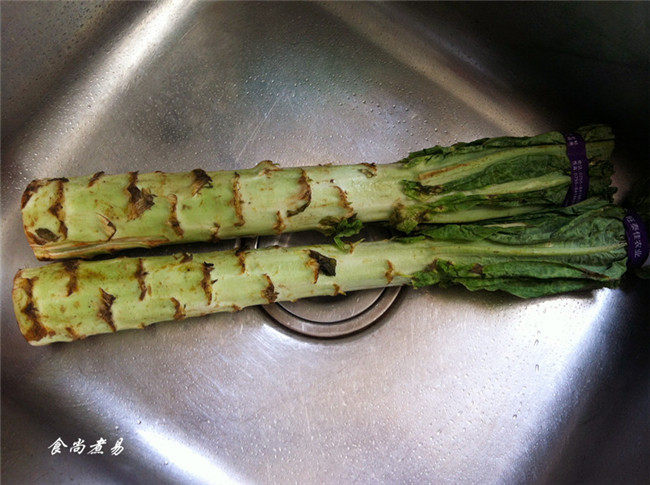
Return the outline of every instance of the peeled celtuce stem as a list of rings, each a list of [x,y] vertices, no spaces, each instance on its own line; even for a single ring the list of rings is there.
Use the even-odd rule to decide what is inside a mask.
[[[603,201],[592,199],[571,207],[494,223],[448,225],[419,228],[419,235],[402,239],[360,243],[350,246],[350,251],[343,251],[334,245],[320,245],[286,248],[276,247],[244,251],[220,251],[200,254],[134,258],[119,258],[101,261],[69,261],[19,271],[14,280],[13,296],[14,308],[21,332],[31,344],[41,345],[59,341],[70,341],[91,335],[144,327],[152,323],[224,311],[234,311],[248,306],[322,295],[333,295],[361,289],[408,284],[419,286],[437,284],[460,283],[470,289],[504,290],[523,297],[529,297],[615,284],[626,269],[626,245],[622,210]]]
[[[281,169],[269,161],[247,170],[210,172],[197,169],[190,172],[107,175],[101,172],[85,177],[45,179],[32,181],[22,196],[22,214],[25,233],[37,258],[44,260],[87,257],[124,249],[307,230],[331,232],[354,218],[362,222],[389,221],[400,230],[408,232],[419,223],[449,223],[475,221],[526,213],[561,205],[570,185],[570,167],[563,134],[552,132],[528,138],[492,138],[416,152],[400,162],[385,165],[365,164],[338,166],[331,165]],[[609,158],[614,145],[612,131],[602,125],[577,130],[585,140],[590,164],[590,195],[607,198],[611,195]]]

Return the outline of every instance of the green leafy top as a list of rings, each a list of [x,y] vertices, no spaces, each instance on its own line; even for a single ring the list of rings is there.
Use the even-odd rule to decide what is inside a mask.
[[[505,216],[518,212],[532,212],[560,206],[564,200],[570,183],[571,165],[566,155],[565,140],[560,132],[551,132],[537,136],[488,138],[468,143],[458,143],[450,147],[435,147],[412,153],[401,162],[407,167],[419,167],[421,172],[417,179],[402,180],[402,191],[412,202],[396,206],[391,219],[392,224],[400,230],[407,233],[420,223],[446,222],[448,216],[453,221],[471,221],[497,217],[499,212]],[[577,129],[587,142],[587,154],[590,160],[588,197],[599,197],[610,201],[616,189],[610,186],[613,167],[609,159],[613,146],[613,135],[609,126],[596,125]]]
[[[470,289],[503,290],[522,297],[532,297],[573,290],[616,285],[626,269],[626,244],[622,219],[624,214],[622,209],[599,199],[589,199],[573,206],[514,218],[470,224],[426,225],[418,226],[414,237],[397,239],[406,243],[428,239],[442,244],[439,254],[428,267],[413,275],[412,282],[416,287],[434,284],[460,283]]]
[[[479,152],[489,148],[504,148],[525,147],[545,145],[565,145],[566,141],[562,133],[553,131],[529,137],[499,137],[478,139],[470,142],[460,142],[447,147],[437,145],[433,147],[410,153],[408,157],[400,161],[407,166],[411,166],[438,158],[443,158],[450,154],[465,154]],[[596,124],[579,128],[575,131],[587,142],[614,140],[614,135],[610,127],[602,124]]]

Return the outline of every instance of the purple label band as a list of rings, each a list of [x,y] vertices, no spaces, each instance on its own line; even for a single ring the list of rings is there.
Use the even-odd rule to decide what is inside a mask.
[[[573,205],[586,199],[589,185],[589,162],[587,158],[585,141],[580,135],[572,133],[564,134],[566,142],[566,152],[570,162],[571,172],[571,181],[569,189],[564,201],[563,206],[568,206]]]
[[[648,234],[645,224],[639,215],[632,211],[628,211],[627,215],[624,217],[623,222],[626,234],[628,258],[627,265],[630,267],[641,267],[648,258],[650,251],[650,247],[648,241]]]

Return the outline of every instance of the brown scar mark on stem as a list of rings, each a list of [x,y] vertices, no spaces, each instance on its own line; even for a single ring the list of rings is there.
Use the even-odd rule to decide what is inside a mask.
[[[349,247],[349,253],[352,254],[358,245],[364,241],[366,239],[359,239],[358,241],[347,243]]]
[[[212,188],[212,179],[204,170],[200,169],[195,169],[191,171],[192,179],[192,197],[199,193],[202,188],[205,187]]]
[[[45,228],[37,228],[35,231],[36,234],[31,233],[27,233],[29,241],[34,242],[39,245],[43,245],[49,242],[53,242],[58,240],[59,236],[54,233],[50,230]]]
[[[212,263],[203,262],[202,267],[202,272],[203,276],[200,284],[206,296],[208,306],[212,303],[212,287],[211,272],[214,267]]]
[[[182,237],[184,233],[184,231],[180,225],[179,221],[177,217],[177,197],[174,193],[167,196],[170,203],[170,213],[168,221],[169,224],[172,228],[177,236]]]
[[[218,235],[220,228],[220,224],[216,223],[213,224],[213,228],[211,232],[210,241],[211,242],[215,243],[219,241],[220,239]]]
[[[386,261],[388,270],[385,273],[387,284],[391,283],[394,277],[394,267],[391,261],[388,260]]]
[[[160,176],[161,182],[162,185],[166,185],[167,181],[167,173],[163,171],[157,171],[159,170],[153,172]]]
[[[279,171],[280,169],[278,165],[270,160],[263,160],[257,164],[254,168],[260,170],[260,174],[270,177],[271,173],[275,171]]]
[[[377,168],[375,163],[360,163],[365,167],[359,169],[366,177],[371,178],[377,175]]]
[[[145,244],[149,247],[155,247],[161,244],[164,244],[170,241],[166,238],[163,239],[153,239],[142,241]],[[115,251],[118,249],[111,249],[111,251]],[[125,238],[120,239],[123,240],[127,238]]]
[[[479,275],[484,276],[483,270],[483,266],[477,263],[475,263],[469,271],[472,273]]]
[[[336,276],[336,266],[337,262],[336,259],[328,257],[313,250],[309,250],[308,252],[309,258],[307,265],[314,270],[314,284],[318,281],[319,274],[323,274],[326,276]]]
[[[173,318],[176,320],[180,320],[185,318],[186,316],[184,309],[180,302],[175,298],[170,298],[170,299],[174,305],[175,309],[175,312]]]
[[[300,187],[300,191],[298,193],[295,198],[300,201],[300,200],[304,201],[303,204],[296,209],[286,211],[287,217],[291,217],[295,215],[304,211],[310,205],[312,196],[311,188],[310,184],[310,180],[305,170],[301,168],[301,175],[298,181]]]
[[[22,195],[21,200],[21,209],[23,209],[34,194],[42,187],[48,184],[48,180],[38,179],[40,180],[34,180],[29,183]]]
[[[150,209],[154,205],[153,196],[148,189],[141,189],[137,187],[138,171],[129,172],[129,183],[126,188],[129,195],[129,200],[127,206],[127,214],[128,220],[133,220],[141,216],[145,211]]]
[[[140,291],[139,300],[143,301],[147,293],[147,286],[145,281],[145,277],[149,274],[144,270],[144,264],[142,258],[138,258],[137,266],[135,273],[135,277],[138,283]]]
[[[102,228],[107,236],[107,241],[110,241],[113,237],[117,230],[115,226],[108,217],[98,213],[98,215],[102,224]]]
[[[240,249],[235,251],[235,255],[237,256],[239,264],[241,268],[241,273],[243,274],[246,270],[246,263],[245,263],[247,251],[243,250],[244,249]]]
[[[79,265],[79,261],[74,260],[63,262],[63,267],[66,273],[68,273],[69,279],[66,287],[67,289],[67,296],[69,296],[73,293],[78,290],[78,275],[77,273]]]
[[[311,258],[309,258],[306,263],[307,266],[312,270],[313,274],[313,284],[316,284],[318,280],[319,274],[319,267],[318,262]]]
[[[55,180],[57,184],[56,194],[56,198],[53,204],[49,207],[48,211],[55,217],[56,217],[59,223],[59,231],[65,239],[67,236],[67,227],[64,221],[65,215],[63,208],[64,196],[64,183],[69,180],[65,178],[60,178]]]
[[[88,183],[88,187],[90,187],[94,185],[105,173],[104,171],[99,171],[94,174],[93,174]]]
[[[335,185],[334,187],[338,190],[339,194],[339,205],[346,210],[345,218],[350,218],[355,215],[355,213],[347,198],[347,194],[344,190],[339,187]]]
[[[69,326],[68,325],[65,329],[66,333],[74,340],[78,340],[86,338],[86,336],[82,334],[79,334],[73,327]]]
[[[241,196],[240,189],[240,177],[239,173],[235,172],[234,173],[232,185],[233,197],[231,203],[235,211],[235,215],[238,221],[233,224],[237,227],[244,226],[245,222],[243,215],[242,207],[243,203]]]
[[[38,341],[47,336],[55,335],[55,332],[46,328],[40,320],[40,313],[34,302],[33,293],[34,283],[37,281],[38,277],[28,278],[22,277],[22,270],[17,273],[14,286],[24,291],[27,297],[27,302],[21,311],[27,318],[32,325],[23,333],[27,341]]]
[[[111,308],[116,298],[116,297],[106,292],[100,287],[100,302],[98,312],[98,316],[108,324],[113,332],[116,332],[116,328],[113,317]]]
[[[237,305],[233,304],[232,307],[233,311],[241,311],[242,309],[243,308]]]
[[[419,180],[424,180],[432,177],[436,175],[467,166],[469,163],[461,163],[455,165],[419,174],[418,177]]]
[[[399,214],[403,213],[405,209],[405,205],[401,202],[397,202],[397,203],[393,205],[393,212],[391,216],[393,218],[398,218]]]
[[[333,296],[341,295],[345,295],[346,294],[345,292],[341,290],[340,286],[338,284],[334,284],[333,287],[334,287],[334,291]]]
[[[286,225],[283,219],[280,211],[277,211],[276,216],[276,222],[273,227],[273,229],[276,234],[280,234],[286,229]]]
[[[189,253],[182,253],[179,263],[184,263],[192,261],[193,257],[193,255]]]
[[[263,291],[262,289],[262,297],[266,299],[269,304],[275,302],[277,298],[278,294],[275,290],[274,284],[268,274],[263,274],[267,282],[267,285]]]

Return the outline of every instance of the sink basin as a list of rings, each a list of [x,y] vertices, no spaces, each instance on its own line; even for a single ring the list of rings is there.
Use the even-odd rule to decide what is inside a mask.
[[[18,200],[33,178],[85,175],[96,172],[218,170],[250,167],[267,158],[285,166],[325,163],[393,162],[423,147],[502,135],[529,135],[553,129],[567,130],[593,122],[611,123],[617,134],[615,185],[619,202],[648,166],[650,4],[530,4],[204,3],[178,0],[153,3],[3,2],[2,9],[2,474],[3,483],[252,483],[645,482],[650,475],[650,368],[647,305],[650,283],[627,277],[622,287],[526,301],[498,293],[470,292],[457,288],[403,289],[369,325],[341,338],[317,339],[286,329],[260,307],[63,344],[34,348],[26,343],[16,325],[10,298],[11,279],[19,268],[38,265],[22,232]],[[327,306],[320,301],[315,324],[327,324]],[[69,451],[79,438],[87,447],[82,455]],[[104,454],[86,453],[102,437]],[[62,439],[61,453],[51,454],[56,439]],[[117,455],[110,453],[119,439],[124,451]]]

